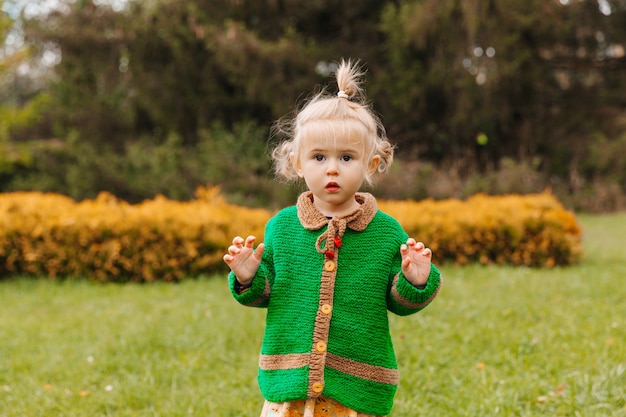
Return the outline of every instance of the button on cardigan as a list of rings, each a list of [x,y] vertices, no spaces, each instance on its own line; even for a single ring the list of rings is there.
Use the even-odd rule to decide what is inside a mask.
[[[328,219],[314,207],[312,193],[306,192],[300,196],[296,205],[279,211],[267,224],[264,237],[265,249],[261,263],[249,289],[241,294],[235,290],[236,278],[231,272],[229,279],[232,296],[242,305],[267,308],[266,325],[259,362],[258,383],[265,399],[276,403],[325,396],[361,413],[384,415],[390,413],[398,382],[397,365],[389,329],[387,310],[399,315],[408,315],[419,311],[428,305],[438,293],[441,283],[440,273],[433,264],[425,288],[416,288],[402,275],[400,247],[409,238],[397,221],[377,208],[376,199],[369,193],[358,193],[355,197],[361,207],[346,217]]]

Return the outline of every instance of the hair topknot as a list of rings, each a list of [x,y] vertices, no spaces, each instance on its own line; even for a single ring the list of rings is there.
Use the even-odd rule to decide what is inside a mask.
[[[377,175],[387,172],[393,160],[394,147],[387,140],[385,128],[379,118],[367,103],[362,84],[365,73],[358,61],[348,60],[341,60],[335,73],[339,94],[330,94],[327,88],[315,95],[298,110],[293,117],[280,119],[274,124],[272,134],[281,141],[272,153],[275,174],[289,181],[297,180],[299,176],[296,167],[300,157],[300,150],[303,143],[310,140],[335,140],[339,137],[357,134],[362,138],[365,161],[367,169],[366,182],[372,185]],[[377,156],[380,160],[375,170],[372,163]]]
[[[350,99],[355,98],[360,98],[363,94],[363,90],[361,86],[365,72],[359,64],[350,60],[346,61],[342,60],[338,68],[335,73],[337,84],[340,92],[344,92]]]

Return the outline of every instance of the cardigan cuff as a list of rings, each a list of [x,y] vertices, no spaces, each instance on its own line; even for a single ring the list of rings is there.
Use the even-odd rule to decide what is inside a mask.
[[[251,282],[249,286],[241,286],[238,282],[235,274],[231,270],[228,276],[231,293],[236,301],[244,305],[258,305],[263,302],[267,295],[264,293],[266,289],[266,281],[267,283],[266,275],[261,268],[259,270]]]
[[[430,299],[438,292],[441,282],[440,272],[435,265],[431,263],[431,270],[426,284],[421,288],[412,284],[401,272],[399,281],[398,279],[397,288],[399,294],[400,294],[409,301],[413,303],[422,303]]]

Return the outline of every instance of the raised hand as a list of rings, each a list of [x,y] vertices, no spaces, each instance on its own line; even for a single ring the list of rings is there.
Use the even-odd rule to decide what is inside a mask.
[[[407,280],[409,280],[414,286],[424,286],[426,283],[430,274],[432,254],[431,250],[425,246],[422,242],[416,242],[413,238],[409,238],[405,244],[401,245],[400,249],[402,257],[402,271]]]
[[[264,250],[264,244],[260,243],[255,252],[253,247],[256,236],[248,236],[245,240],[239,236],[233,239],[232,244],[228,249],[228,253],[223,256],[223,260],[225,261],[236,276],[240,284],[246,286],[250,284],[258,269]]]

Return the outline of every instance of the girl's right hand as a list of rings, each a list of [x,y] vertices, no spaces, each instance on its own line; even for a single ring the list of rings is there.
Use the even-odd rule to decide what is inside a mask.
[[[253,245],[255,240],[255,236],[248,236],[245,240],[239,236],[233,239],[232,244],[228,249],[228,253],[223,256],[223,258],[237,278],[238,282],[245,287],[250,284],[258,269],[261,261],[264,250],[264,244],[260,242],[255,252]]]

